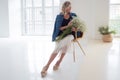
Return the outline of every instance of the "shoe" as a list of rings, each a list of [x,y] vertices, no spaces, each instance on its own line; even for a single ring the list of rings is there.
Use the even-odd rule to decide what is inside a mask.
[[[44,66],[41,72],[41,77],[45,77],[47,74],[47,72],[48,66]]]
[[[54,65],[53,68],[54,72],[55,71],[59,69],[59,65]]]

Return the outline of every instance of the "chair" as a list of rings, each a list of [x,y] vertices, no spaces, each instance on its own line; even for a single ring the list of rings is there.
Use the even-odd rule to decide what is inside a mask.
[[[82,51],[83,54],[86,55],[85,52],[80,44],[78,40],[82,38],[83,36],[83,32],[79,31],[75,30],[77,31],[72,32],[73,36],[74,36],[73,43],[73,59],[75,63],[75,47],[74,43],[76,42],[77,43],[79,47]]]

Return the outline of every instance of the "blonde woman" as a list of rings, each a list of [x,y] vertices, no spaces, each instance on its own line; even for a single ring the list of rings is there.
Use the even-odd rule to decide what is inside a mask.
[[[68,24],[69,26],[71,19],[72,21],[72,17],[75,16],[76,16],[76,14],[71,12],[71,5],[70,1],[65,1],[62,6],[62,12],[59,12],[61,13],[57,15],[56,18],[55,22],[54,27],[52,38],[52,41],[55,41],[56,45],[56,46],[47,63],[43,68],[41,72],[41,76],[44,77],[46,76],[47,72],[48,69],[52,61],[54,60],[58,53],[60,53],[60,57],[56,63],[53,67],[53,70],[58,70],[59,67],[61,62],[65,55],[71,43],[71,42],[74,38],[72,34],[70,34],[66,35],[66,37],[59,41],[56,41],[56,39],[61,33],[62,35],[62,33],[67,27]],[[74,28],[73,27],[72,31],[76,30]]]

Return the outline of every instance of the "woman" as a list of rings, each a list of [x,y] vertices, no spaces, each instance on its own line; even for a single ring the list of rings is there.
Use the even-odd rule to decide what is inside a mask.
[[[54,41],[56,42],[56,46],[53,52],[50,57],[49,61],[47,63],[43,68],[41,72],[41,76],[44,77],[46,76],[48,68],[49,68],[49,66],[51,63],[55,58],[60,51],[60,54],[61,52],[60,57],[59,59],[53,67],[53,70],[57,70],[58,69],[60,64],[62,60],[65,55],[65,54],[67,51],[69,47],[71,42],[74,38],[72,34],[70,34],[66,35],[66,37],[59,41],[55,41],[58,36],[61,34],[62,34],[62,33],[68,26],[66,25],[69,25],[71,20],[72,20],[72,17],[75,16],[76,16],[76,14],[71,12],[71,3],[69,1],[65,1],[62,6],[62,12],[58,15],[57,16],[55,21],[53,34],[52,37],[52,41]],[[72,31],[75,31],[74,27],[73,29],[72,27]]]

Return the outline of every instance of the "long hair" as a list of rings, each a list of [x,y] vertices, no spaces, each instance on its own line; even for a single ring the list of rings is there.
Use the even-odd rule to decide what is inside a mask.
[[[62,12],[60,13],[65,14],[65,8],[69,7],[71,4],[71,2],[69,1],[65,1],[62,5],[62,10],[61,8]]]

